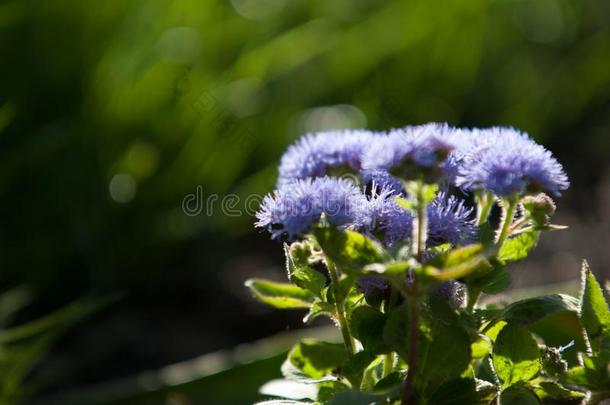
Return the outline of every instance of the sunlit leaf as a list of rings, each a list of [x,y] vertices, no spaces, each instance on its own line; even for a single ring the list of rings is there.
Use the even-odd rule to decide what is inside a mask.
[[[582,290],[580,314],[581,320],[593,350],[598,351],[603,349],[610,352],[610,311],[602,290],[594,275],[590,270],[587,263],[583,262],[581,278],[582,282]]]
[[[577,312],[579,301],[575,298],[568,295],[560,294],[551,294],[517,301],[505,307],[499,317],[508,322],[517,322],[523,324],[530,324],[548,316],[564,311]]]
[[[283,367],[284,377],[294,380],[302,380],[302,376],[311,379],[322,379],[346,362],[348,358],[346,349],[342,344],[325,342],[313,339],[304,339],[292,348],[288,356],[287,362],[302,373],[302,375],[295,375],[290,367]]]
[[[530,390],[520,385],[513,385],[502,391],[500,398],[500,403],[503,405],[537,405],[541,403],[537,396]]]
[[[498,258],[500,261],[509,262],[521,260],[527,257],[531,250],[535,248],[539,237],[539,230],[531,229],[505,241],[502,245],[498,254]]]
[[[494,345],[493,356],[493,364],[497,374],[505,387],[520,382],[527,382],[537,375],[540,369],[540,352],[537,344],[530,332],[525,326],[515,323],[508,323],[499,333]]]
[[[324,227],[314,229],[315,236],[323,251],[342,271],[349,272],[361,272],[366,265],[383,261],[382,250],[380,246],[365,236],[359,233],[351,231],[342,231],[332,227]]]
[[[282,309],[299,308],[309,308],[314,300],[314,296],[310,292],[290,283],[281,283],[260,279],[249,279],[245,284],[259,300],[276,308]]]
[[[286,269],[290,280],[298,286],[308,291],[317,296],[318,296],[326,284],[326,277],[321,273],[315,270],[298,258],[293,257],[288,246],[285,243],[284,248],[286,260]]]

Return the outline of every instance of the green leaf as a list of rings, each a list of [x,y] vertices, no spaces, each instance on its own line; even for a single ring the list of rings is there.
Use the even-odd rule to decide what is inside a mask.
[[[464,323],[445,301],[439,298],[431,297],[421,314],[419,325],[418,375],[417,380],[421,390],[432,390],[437,386],[445,381],[459,377],[468,366],[471,359],[471,343],[469,334],[464,327]],[[408,359],[409,345],[409,309],[407,304],[403,303],[391,312],[384,328],[383,338],[388,347],[395,351],[404,359]]]
[[[483,335],[479,337],[479,339],[471,345],[472,355],[473,358],[482,358],[489,354],[493,351],[493,343],[496,339],[500,331],[507,323],[503,321],[498,322],[492,327]]]
[[[383,339],[387,346],[400,355],[404,359],[408,358],[409,313],[408,304],[403,303],[392,310],[390,313],[383,330]]]
[[[487,274],[492,268],[484,253],[484,248],[482,244],[472,244],[467,246],[450,250],[440,254],[430,260],[428,264],[432,266],[437,267],[442,270],[437,274],[432,276],[439,281],[445,281],[449,279],[458,279],[482,273]]]
[[[508,386],[518,382],[527,382],[537,375],[541,367],[540,360],[540,352],[537,344],[530,332],[525,326],[515,323],[508,323],[500,332],[495,342],[492,360],[497,374],[504,386]]]
[[[537,243],[540,231],[533,229],[531,229],[505,241],[499,251],[498,256],[499,261],[508,262],[521,260],[527,257],[531,250],[534,249]]]
[[[606,392],[610,398],[610,371],[608,366],[610,363],[610,354],[598,356],[582,356],[582,366],[575,367],[568,370],[561,380],[565,384],[583,387],[589,390],[602,393]]]
[[[517,322],[523,324],[531,324],[548,316],[564,311],[577,312],[579,301],[575,298],[568,295],[560,294],[551,294],[517,301],[505,307],[499,317],[508,322]]]
[[[442,269],[443,268],[455,266],[465,262],[483,253],[485,248],[480,244],[472,244],[462,247],[445,251],[432,258],[428,263],[434,266]]]
[[[348,357],[345,347],[342,344],[325,342],[313,339],[304,339],[292,348],[288,356],[287,362],[302,373],[306,377],[313,379],[319,379],[324,377],[343,365],[347,361]],[[300,376],[294,374],[290,367],[283,367],[283,372],[287,371],[284,375],[290,379],[301,380]]]
[[[288,283],[280,283],[262,279],[248,279],[245,284],[259,300],[276,308],[284,309],[297,308],[309,308],[314,300],[313,294],[295,285]]]
[[[557,401],[577,403],[581,403],[581,400],[585,398],[585,394],[577,391],[573,391],[561,386],[557,382],[544,381],[532,387],[535,393],[542,401]]]
[[[329,405],[369,405],[378,401],[383,398],[379,396],[358,391],[344,391],[337,395],[326,404]]]
[[[483,389],[477,390],[477,382],[471,378],[462,378],[453,380],[446,382],[436,389],[430,398],[428,403],[436,405],[451,405],[458,404],[481,405],[487,405],[496,394],[496,390],[492,384],[485,384]]]
[[[337,381],[331,381],[327,382],[324,382],[317,385],[318,388],[317,403],[326,403],[341,392],[347,391],[351,390],[349,386],[341,382]]]
[[[284,243],[284,248],[286,260],[286,270],[290,279],[293,283],[319,297],[322,289],[326,286],[326,279],[324,275],[310,267],[307,263],[305,258],[299,257],[292,254],[288,245]]]
[[[585,260],[582,267],[582,290],[580,314],[581,320],[592,348],[595,352],[603,349],[610,352],[610,311],[606,300],[600,286],[592,272],[590,270]]]
[[[495,259],[493,259],[486,262],[489,266],[482,266],[478,268],[470,274],[464,280],[468,287],[477,290],[485,291],[488,294],[494,294],[501,291],[510,276],[508,272],[505,271],[506,265]],[[486,288],[490,288],[489,292]]]
[[[312,405],[312,402],[306,402],[290,400],[286,400],[280,399],[282,400],[272,400],[260,402],[257,402],[256,405]]]
[[[317,392],[318,390],[316,386],[312,384],[306,384],[284,379],[276,379],[266,382],[259,390],[259,394],[295,400],[308,399],[317,399]]]
[[[383,331],[387,319],[387,315],[377,310],[367,306],[360,306],[353,311],[350,318],[350,330],[353,336],[361,342],[364,349],[376,354],[384,353],[388,350],[383,339]]]
[[[482,292],[489,295],[497,294],[501,292],[506,290],[510,285],[512,281],[512,275],[508,272],[502,269],[489,273],[489,277],[483,280],[485,286],[483,287]]]
[[[381,379],[375,384],[374,391],[379,393],[383,393],[391,391],[401,386],[405,378],[404,374],[396,371],[389,374],[385,377]]]
[[[463,321],[444,299],[437,297],[430,297],[428,304],[422,314],[420,325],[420,335],[418,355],[418,384],[422,390],[433,389],[445,381],[457,378],[468,368],[471,360],[471,340]]]
[[[312,304],[307,314],[303,320],[304,323],[308,323],[320,316],[326,316],[332,318],[335,309],[334,305],[328,302],[323,301],[317,298]]]
[[[314,229],[314,234],[319,244],[326,255],[343,271],[356,273],[361,272],[366,265],[383,261],[382,250],[380,246],[376,243],[359,233],[351,231],[341,231],[333,227],[324,227]]]
[[[537,405],[541,403],[537,396],[533,392],[526,388],[520,385],[513,385],[501,392],[500,398],[500,403],[503,405]]]
[[[362,380],[362,376],[364,371],[376,358],[374,354],[368,351],[360,351],[350,358],[348,360],[342,368],[341,373],[351,382],[354,387],[359,389]]]

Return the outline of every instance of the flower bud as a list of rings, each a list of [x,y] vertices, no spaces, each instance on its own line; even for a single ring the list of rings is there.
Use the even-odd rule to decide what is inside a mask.
[[[550,224],[550,219],[556,210],[556,206],[552,198],[550,198],[546,193],[540,193],[534,196],[526,196],[521,201],[524,209],[537,226],[545,226]]]

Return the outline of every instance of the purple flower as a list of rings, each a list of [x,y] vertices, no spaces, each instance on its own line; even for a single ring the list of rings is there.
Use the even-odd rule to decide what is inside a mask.
[[[356,226],[366,233],[380,237],[386,246],[391,246],[411,236],[413,218],[411,214],[395,202],[396,195],[393,190],[386,188],[378,188],[374,183],[369,199],[359,205],[356,218]]]
[[[469,243],[474,240],[477,230],[473,222],[472,217],[473,209],[465,206],[464,201],[460,200],[454,196],[448,196],[444,193],[439,193],[427,209],[428,217],[428,246],[434,246],[446,243],[450,243],[456,245]]]
[[[441,297],[445,299],[454,310],[462,306],[464,301],[465,288],[463,284],[457,281],[453,280],[449,280],[438,285],[433,291],[434,294]]]
[[[327,177],[301,180],[279,187],[273,194],[265,197],[256,216],[258,220],[255,227],[267,228],[273,239],[285,236],[289,239],[297,237],[308,231],[314,223],[318,222],[323,212],[330,224],[337,226],[347,226],[353,223],[359,207],[366,202],[366,198],[349,180]]]
[[[312,177],[319,177],[329,174],[330,169],[338,169],[345,168],[357,173],[361,170],[361,157],[363,152],[370,144],[375,136],[368,130],[344,130],[342,131],[331,131],[305,135],[287,149],[281,159],[279,167],[279,175],[278,184],[282,185],[300,179]]]
[[[377,290],[384,290],[388,288],[388,282],[381,276],[369,275],[371,276],[364,276],[359,278],[357,284],[358,284],[358,288],[361,292],[365,294],[369,294]]]
[[[423,168],[428,169],[433,168],[441,164],[453,148],[449,135],[452,130],[447,124],[432,123],[418,126],[414,126],[393,130],[372,144],[364,152],[362,159],[362,165],[365,170],[383,170],[389,172],[399,171],[401,175],[409,176],[417,173],[408,173],[409,169]]]
[[[545,191],[555,195],[560,195],[560,191],[567,189],[569,185],[569,181],[561,165],[548,150],[533,141],[525,134],[511,128],[504,128],[498,127],[484,130],[474,131],[469,140],[459,147],[464,153],[456,178],[456,185],[466,190],[488,190],[499,196],[505,197],[534,192]],[[468,142],[477,142],[469,147],[472,151],[466,152]]]
[[[374,187],[390,190],[397,195],[402,194],[404,190],[403,184],[400,180],[383,170],[367,170],[361,172],[360,177],[365,189],[366,194],[370,194]]]

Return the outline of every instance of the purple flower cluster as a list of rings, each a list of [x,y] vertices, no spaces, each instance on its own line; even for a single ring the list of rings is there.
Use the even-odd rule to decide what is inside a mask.
[[[274,239],[284,236],[290,239],[298,238],[309,231],[324,215],[329,223],[340,227],[356,229],[377,238],[386,246],[394,246],[411,237],[413,217],[396,203],[396,197],[405,196],[403,183],[396,175],[404,179],[425,170],[438,169],[443,176],[441,181],[467,192],[481,190],[490,192],[500,197],[511,197],[544,190],[556,196],[570,185],[564,170],[551,153],[523,133],[510,128],[468,129],[453,128],[445,124],[432,123],[377,133],[364,130],[333,131],[306,135],[288,148],[280,162],[278,190],[265,198],[258,213],[256,226],[268,229]],[[476,233],[472,211],[459,197],[440,193],[428,208],[429,246],[445,243],[464,244],[473,240]],[[332,176],[346,171],[360,175],[361,186]]]

